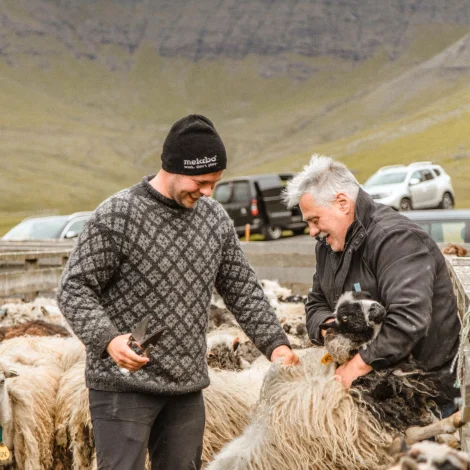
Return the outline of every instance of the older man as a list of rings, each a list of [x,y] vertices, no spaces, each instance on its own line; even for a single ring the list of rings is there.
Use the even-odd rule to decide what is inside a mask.
[[[451,363],[457,352],[460,327],[454,294],[444,258],[437,245],[426,232],[393,209],[376,203],[362,190],[354,177],[344,165],[328,157],[314,156],[309,165],[288,184],[285,197],[289,207],[299,204],[304,218],[308,223],[311,236],[318,239],[316,249],[317,265],[306,307],[308,333],[314,344],[322,345],[325,330],[320,330],[319,325],[331,319],[335,304],[341,294],[357,285],[386,307],[388,314],[380,333],[367,349],[361,350],[351,361],[336,370],[346,388],[357,378],[375,369],[391,366],[412,353],[425,370],[435,372],[442,395],[438,400],[441,407],[448,410],[458,392],[453,386],[456,378],[450,372]]]
[[[110,197],[97,208],[80,236],[63,275],[57,298],[62,311],[87,349],[86,382],[89,388],[90,407],[99,469],[143,470],[148,448],[152,470],[200,469],[204,426],[204,404],[201,390],[210,384],[205,355],[208,308],[214,286],[246,333],[270,360],[282,359],[285,364],[295,364],[299,359],[290,349],[288,340],[243,253],[231,220],[218,202],[208,197],[227,165],[225,148],[211,121],[203,116],[190,114],[173,125],[163,145],[162,168],[156,175],[144,177],[141,182]],[[150,317],[149,332],[164,327],[164,332],[149,358],[137,354],[127,344],[132,329],[146,316]]]

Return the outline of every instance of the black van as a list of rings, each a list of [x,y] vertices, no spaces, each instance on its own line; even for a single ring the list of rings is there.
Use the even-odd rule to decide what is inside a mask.
[[[302,219],[300,209],[296,207],[289,211],[282,201],[281,194],[287,181],[295,175],[292,173],[279,173],[275,174],[266,174],[226,179],[219,182],[214,189],[213,197],[222,204],[232,219],[238,235],[244,236],[246,223],[250,225],[251,233],[263,234],[267,240],[279,239],[283,230],[291,230],[297,235],[303,233],[307,225]]]

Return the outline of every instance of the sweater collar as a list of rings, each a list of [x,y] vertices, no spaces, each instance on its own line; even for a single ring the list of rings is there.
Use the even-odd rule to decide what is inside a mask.
[[[184,207],[178,204],[176,201],[165,196],[154,188],[149,182],[156,176],[154,175],[149,175],[144,177],[143,178],[141,184],[146,191],[152,198],[165,205],[169,207],[183,211],[190,211],[194,209]]]

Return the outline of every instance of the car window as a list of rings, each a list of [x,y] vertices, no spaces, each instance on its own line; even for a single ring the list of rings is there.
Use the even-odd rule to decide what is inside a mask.
[[[441,174],[441,171],[437,168],[433,168],[434,173],[438,176],[442,175]]]
[[[404,182],[407,174],[406,172],[389,172],[385,173],[376,173],[366,181],[365,186],[381,185],[392,184],[396,184]]]
[[[232,202],[251,202],[250,186],[248,181],[243,181],[241,182],[235,182],[233,188],[232,198]]]
[[[430,170],[423,170],[422,173],[425,181],[431,180],[435,178],[434,177]]]
[[[229,202],[232,192],[232,186],[228,184],[219,184],[215,189],[213,198],[215,199],[222,204],[227,203]]]
[[[67,232],[73,231],[74,232],[77,234],[80,234],[83,229],[87,219],[82,219],[74,222],[68,227]]]
[[[67,222],[67,217],[52,217],[50,218],[41,218],[25,220],[9,231],[3,238],[7,240],[35,240],[57,238],[59,237]]]
[[[424,176],[422,172],[423,171],[416,171],[412,174],[411,178],[418,178],[422,183],[424,180]]]

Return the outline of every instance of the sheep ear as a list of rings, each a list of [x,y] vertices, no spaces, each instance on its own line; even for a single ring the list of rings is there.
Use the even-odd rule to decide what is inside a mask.
[[[240,344],[240,342],[239,337],[235,337],[237,338],[234,338],[232,345],[233,351],[236,351],[238,348]]]
[[[10,378],[15,377],[19,375],[17,371],[13,370],[7,370],[9,371],[5,371],[4,374],[6,378]]]
[[[382,323],[385,320],[386,316],[386,310],[383,306],[378,303],[375,303],[371,305],[369,312],[369,320],[376,324]]]

